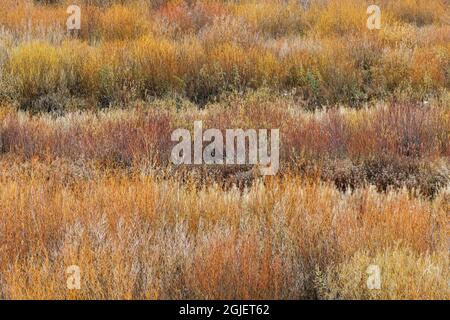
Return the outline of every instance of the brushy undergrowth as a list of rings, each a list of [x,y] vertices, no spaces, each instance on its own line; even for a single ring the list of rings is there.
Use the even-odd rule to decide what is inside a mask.
[[[0,299],[449,299],[449,262],[448,247],[450,200],[450,2],[446,0],[378,0],[382,13],[382,30],[368,30],[366,10],[370,0],[209,0],[199,1],[169,0],[1,0],[0,15]],[[261,177],[256,166],[173,166],[168,159],[173,146],[170,136],[175,128],[191,128],[195,120],[202,120],[204,128],[280,129],[280,169],[276,177]],[[82,8],[82,26],[79,32],[66,32],[67,5],[76,3]],[[76,264],[81,270],[81,290],[68,290],[66,268]],[[380,290],[367,289],[368,268],[375,264],[381,272]]]
[[[0,291],[1,298],[72,299],[155,299],[257,299],[372,298],[409,299],[424,298],[447,299],[449,292],[447,283],[449,267],[447,246],[449,197],[448,192],[442,192],[432,201],[411,197],[406,190],[379,194],[373,187],[361,188],[355,193],[343,195],[332,186],[315,181],[292,177],[281,180],[272,178],[257,183],[245,193],[236,188],[224,192],[218,185],[199,190],[186,183],[181,184],[174,179],[158,181],[148,175],[124,176],[91,170],[92,176],[84,179],[78,178],[69,186],[55,176],[80,175],[90,169],[61,162],[49,166],[35,161],[16,165],[1,162],[0,212],[2,216],[0,263],[1,278]],[[366,270],[370,264],[378,264],[382,270],[382,290],[369,291],[366,286]],[[82,278],[81,290],[67,290],[65,269],[70,265],[80,266]],[[14,176],[4,174],[15,170]]]
[[[192,128],[194,120],[203,120],[204,129],[215,128],[222,130],[233,128],[278,128],[281,133],[280,158],[281,167],[279,174],[295,173],[304,176],[317,176],[326,181],[332,181],[341,191],[352,190],[370,184],[374,185],[381,191],[405,186],[427,196],[433,197],[449,183],[450,135],[450,109],[443,107],[437,101],[429,105],[410,103],[381,104],[357,110],[342,108],[333,108],[312,113],[301,109],[295,99],[273,95],[267,92],[255,92],[243,98],[239,96],[217,103],[208,104],[201,111],[187,101],[162,99],[149,104],[139,103],[132,108],[99,111],[69,112],[64,115],[50,113],[32,117],[28,113],[5,110],[2,115],[0,129],[0,155],[26,160],[52,161],[59,158],[75,161],[88,161],[107,168],[125,168],[132,171],[144,163],[152,162],[156,166],[164,168],[171,167],[170,154],[175,143],[170,140],[171,132],[177,128]],[[199,171],[201,184],[206,181],[218,181],[233,177],[236,173],[250,170],[250,166],[190,166],[181,169]]]
[[[394,96],[403,93],[420,102],[440,95],[450,88],[450,28],[447,22],[450,12],[447,0],[423,1],[380,1],[384,24],[381,30],[369,30],[366,26],[368,1],[362,0],[344,0],[310,1],[308,6],[300,1],[160,1],[151,3],[145,0],[121,2],[102,6],[101,2],[78,2],[82,10],[82,24],[80,32],[73,34],[65,30],[67,2],[59,1],[53,6],[40,5],[29,0],[19,2],[7,0],[0,15],[0,48],[4,47],[5,57],[0,59],[2,78],[14,79],[13,93],[9,92],[24,108],[35,109],[32,101],[48,94],[56,94],[87,99],[100,107],[126,103],[131,100],[168,95],[184,96],[199,104],[214,100],[223,92],[240,92],[263,87],[270,87],[279,92],[295,92],[312,107],[342,103],[357,107],[365,102]],[[65,108],[66,104],[60,99],[59,108]]]

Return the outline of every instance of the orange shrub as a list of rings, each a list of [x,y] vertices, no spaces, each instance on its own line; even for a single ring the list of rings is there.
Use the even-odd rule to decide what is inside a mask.
[[[52,29],[59,32],[65,32],[66,12],[65,7],[57,6],[42,6],[34,5],[32,0],[17,1],[11,0],[6,0],[2,2],[2,9],[0,12],[0,24],[6,28],[16,31],[18,36],[23,36],[26,34],[36,34],[40,32],[50,32]]]
[[[144,7],[137,7],[118,5],[114,5],[107,9],[100,17],[99,25],[101,37],[107,40],[120,40],[135,39],[140,37],[145,34],[150,30],[149,19],[146,18]]]
[[[308,28],[304,16],[304,10],[298,1],[284,1],[280,0],[272,1],[253,1],[244,1],[234,5],[232,5],[231,10],[237,17],[241,17],[245,19],[253,29],[265,35],[274,37],[283,35],[304,33]]]
[[[6,67],[17,80],[19,84],[18,90],[20,98],[28,99],[57,90],[60,86],[61,75],[63,72],[60,54],[56,48],[46,43],[40,42],[34,42],[17,47],[13,50],[10,58],[7,63]]]
[[[411,198],[404,192],[389,192],[386,196],[366,187],[353,195],[343,195],[331,186],[295,178],[258,183],[244,193],[235,189],[224,191],[214,186],[200,190],[181,184],[175,180],[158,181],[151,176],[130,177],[119,172],[107,174],[85,164],[71,164],[61,160],[48,165],[37,161],[21,164],[0,162],[2,185],[0,197],[3,222],[0,226],[0,239],[4,245],[0,254],[1,288],[5,298],[66,299],[144,299],[150,297],[165,299],[242,299],[383,298],[398,299],[443,297],[447,295],[448,256],[446,252],[446,231],[444,204],[438,201],[432,203]],[[382,271],[382,291],[370,292],[364,286],[366,279],[365,271],[370,264],[378,264]],[[67,290],[65,269],[70,265],[78,265],[82,272],[81,290]]]

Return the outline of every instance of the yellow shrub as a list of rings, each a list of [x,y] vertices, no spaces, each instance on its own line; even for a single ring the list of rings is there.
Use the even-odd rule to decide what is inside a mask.
[[[322,90],[325,97],[332,102],[342,101],[349,102],[359,99],[360,92],[361,78],[362,74],[357,70],[357,66],[349,48],[347,43],[342,42],[338,37],[333,39],[326,39],[321,41],[322,51],[318,58],[318,71],[325,86]]]
[[[271,1],[253,1],[246,1],[236,4],[232,10],[236,15],[238,17],[242,17],[249,23],[252,28],[265,34],[274,36],[302,32],[306,29],[306,22],[304,18],[304,11],[297,1],[286,1],[281,0]]]
[[[252,58],[255,61],[256,75],[257,86],[264,85],[277,85],[286,75],[279,60],[271,52],[265,51],[260,48],[252,50],[251,54]]]
[[[450,266],[448,252],[445,250],[432,253],[418,253],[410,249],[397,246],[386,250],[380,251],[373,255],[363,251],[358,252],[350,259],[334,268],[330,268],[326,277],[325,284],[321,289],[324,298],[357,299],[448,299],[450,292],[448,284]],[[379,266],[381,289],[368,289],[367,282],[368,277],[367,270],[370,265]]]
[[[165,94],[170,91],[187,94],[189,98],[198,96],[211,97],[234,88],[241,90],[269,85],[283,90],[300,89],[308,102],[312,99],[314,105],[341,103],[353,105],[402,92],[407,95],[432,91],[445,93],[449,86],[448,59],[449,28],[442,23],[449,15],[449,9],[445,7],[447,0],[426,1],[420,0],[379,1],[382,17],[382,30],[369,31],[366,25],[369,0],[323,0],[319,1],[249,0],[234,2],[214,0],[193,3],[181,0],[149,2],[140,0],[120,1],[81,1],[82,10],[81,31],[77,33],[66,33],[66,1],[59,1],[52,5],[36,5],[32,0],[20,1],[6,0],[0,13],[0,24],[6,28],[5,37],[12,49],[16,45],[9,70],[12,75],[5,73],[12,90],[2,90],[1,97],[12,96],[9,92],[16,91],[29,96],[49,93],[67,87],[70,93],[97,96],[102,91],[109,95],[118,90],[127,91],[142,98],[146,94]],[[19,61],[28,59],[33,71],[46,69],[50,63],[50,72],[41,72],[42,81],[25,72]],[[34,53],[21,42],[40,38],[41,49]],[[9,59],[10,49],[0,51],[0,63]],[[14,77],[21,83],[20,87],[15,84]],[[84,42],[72,41],[75,36]]]
[[[83,63],[81,67],[81,86],[83,91],[90,92],[97,92],[99,85],[99,77],[98,77],[102,64],[106,61],[103,61],[102,57],[98,48],[90,47],[86,51]]]
[[[380,38],[386,46],[394,47],[403,46],[412,47],[416,45],[418,40],[417,36],[418,32],[417,27],[409,24],[395,23],[387,27],[381,29],[379,35]]]
[[[307,13],[308,20],[313,24],[313,30],[321,35],[337,34],[340,35],[348,33],[365,32],[363,31],[368,30],[366,26],[367,22],[367,4],[362,0],[329,0],[325,6],[315,3],[311,9]]]
[[[127,43],[120,41],[109,41],[98,47],[92,47],[86,46],[83,51],[79,50],[84,46],[77,46],[78,52],[73,54],[78,57],[72,63],[77,72],[82,93],[102,100],[102,104],[108,104],[119,94],[119,90],[124,89],[125,82],[130,78],[131,70],[130,62],[125,59],[128,48]]]
[[[112,7],[106,10],[100,18],[100,25],[101,35],[105,40],[124,39],[134,39],[143,35],[150,30],[149,20],[145,18],[145,14],[142,13],[143,8],[119,5],[113,5]]]
[[[248,54],[240,45],[229,43],[224,43],[214,48],[210,53],[210,65],[209,65],[211,76],[218,76],[222,75],[224,77],[225,85],[237,86],[250,81],[254,75],[252,71],[253,67],[253,63],[249,58]]]
[[[186,95],[191,98],[198,96],[202,86],[200,78],[200,74],[203,67],[206,63],[208,58],[206,54],[205,49],[197,38],[193,37],[194,38],[187,38],[179,44],[178,65],[178,71],[180,76],[183,80],[183,88]]]
[[[91,63],[91,53],[95,50],[86,43],[78,40],[64,41],[59,49],[61,62],[65,71],[64,75],[66,84],[72,94],[79,93],[86,93],[93,90],[96,86],[95,81],[88,81],[92,78],[92,74],[96,69]]]
[[[181,85],[179,76],[179,68],[177,60],[177,50],[174,43],[166,39],[157,39],[150,36],[147,36],[131,44],[130,52],[132,61],[134,79],[139,83],[142,89],[150,93],[164,93]]]
[[[191,38],[187,38],[182,42],[178,44],[179,48],[179,69],[181,74],[194,74],[198,72],[206,61],[207,57],[205,49],[197,38],[193,37]]]
[[[385,92],[393,92],[398,88],[402,88],[409,83],[409,67],[411,62],[412,50],[405,48],[397,49],[386,50],[377,65],[375,66],[373,71],[374,75],[374,80],[377,85],[377,87]]]
[[[294,39],[285,39],[275,42],[271,50],[275,51],[280,68],[278,76],[281,85],[287,88],[294,88],[303,95],[305,99],[314,98],[319,98],[320,93],[319,91],[321,84],[321,76],[318,67],[318,60],[322,52],[322,48],[319,42],[313,39],[298,38]]]

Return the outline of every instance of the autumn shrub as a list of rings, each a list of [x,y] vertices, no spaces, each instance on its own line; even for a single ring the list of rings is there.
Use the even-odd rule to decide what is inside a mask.
[[[393,13],[396,18],[402,21],[414,24],[420,26],[436,23],[442,23],[444,19],[449,17],[448,3],[444,0],[439,0],[431,2],[420,0],[403,0],[392,2],[387,0],[385,4],[388,10]]]
[[[246,1],[234,5],[231,10],[235,13],[237,17],[241,17],[245,19],[252,28],[263,35],[273,37],[277,37],[292,34],[304,34],[308,27],[305,17],[303,8],[298,1]]]
[[[363,100],[362,84],[361,73],[357,71],[358,66],[353,58],[350,54],[351,50],[348,50],[345,45],[338,41],[323,42],[323,53],[319,58],[318,67],[318,71],[321,76],[322,83],[321,94],[324,98],[333,104],[340,101],[356,106],[359,100]]]
[[[377,144],[377,152],[393,155],[394,154],[413,158],[432,157],[440,152],[436,150],[445,150],[449,147],[445,136],[448,132],[448,128],[446,123],[441,121],[442,110],[436,109],[430,109],[423,105],[417,104],[392,104],[386,108],[382,108],[374,116],[373,128],[376,133],[373,137]],[[434,132],[442,130],[443,135],[439,134],[435,136]]]
[[[196,33],[200,31],[211,23],[215,18],[223,16],[227,13],[224,2],[215,0],[186,2],[177,0],[170,1],[167,1],[156,9],[156,16],[164,21],[166,21],[173,30],[173,34],[178,36]]]
[[[204,78],[206,74],[207,54],[199,39],[194,37],[190,37],[185,39],[181,44],[180,42],[177,52],[177,68],[179,76],[177,88],[181,94],[196,102],[205,101],[209,98],[210,94],[208,87],[208,83],[205,83]]]
[[[61,77],[64,71],[60,55],[56,47],[41,42],[33,42],[35,43],[26,44],[14,49],[11,53],[11,57],[7,63],[6,67],[17,80],[18,86],[16,89],[21,103],[27,105],[35,98],[44,95],[55,92],[63,88],[62,79]]]
[[[426,7],[423,17],[412,8],[413,1],[400,1],[395,4],[382,3],[382,30],[368,30],[366,25],[368,1],[319,1],[307,4],[294,1],[262,1],[222,2],[213,0],[188,2],[176,0],[155,2],[150,5],[144,1],[121,1],[79,2],[82,7],[81,31],[68,33],[65,27],[65,1],[55,5],[37,5],[30,1],[21,3],[6,2],[7,10],[0,15],[0,21],[5,28],[3,33],[11,51],[17,51],[31,42],[49,47],[64,59],[62,86],[47,85],[46,94],[59,94],[58,90],[63,89],[75,98],[82,97],[93,101],[97,106],[125,105],[134,100],[171,95],[186,97],[202,105],[230,93],[268,87],[280,92],[296,92],[312,109],[326,105],[346,104],[355,107],[378,100],[395,98],[419,101],[445,96],[448,89],[448,27],[437,18],[437,11],[445,19],[447,12],[442,0],[429,5],[422,1],[417,2],[417,7]],[[9,81],[21,97],[23,90],[13,81]],[[16,71],[6,70],[7,78],[16,77]],[[409,18],[399,17],[402,7]],[[74,52],[67,51],[72,45]],[[84,65],[79,67],[80,58]],[[13,59],[8,55],[5,60]]]
[[[371,254],[363,250],[354,255],[351,259],[333,268],[329,268],[326,273],[318,276],[317,283],[322,293],[321,297],[327,299],[407,299],[411,300],[438,299],[447,299],[449,292],[447,280],[449,267],[448,255],[443,251],[419,254],[402,245],[398,245],[391,248]],[[376,266],[380,272],[380,288],[368,289],[368,279],[369,266]]]
[[[20,117],[10,115],[5,118],[0,134],[4,153],[14,154],[19,158],[29,158],[50,159],[63,158],[78,161],[86,160],[105,165],[106,167],[125,166],[129,167],[133,164],[149,161],[167,160],[169,153],[169,142],[171,126],[170,121],[164,113],[148,117],[142,113],[132,114],[128,116],[100,115],[102,124],[95,122],[91,116],[76,115],[68,113],[54,126],[47,126],[45,120],[24,124]]]
[[[441,87],[448,87],[450,83],[450,79],[448,71],[450,66],[450,48],[440,47],[436,47],[432,50],[423,48],[417,49],[413,52],[412,63],[410,72],[411,82],[412,86],[424,92],[423,95],[434,93]],[[424,65],[428,65],[427,69]]]
[[[16,87],[17,85],[16,80],[10,73],[5,70],[5,65],[9,55],[9,47],[6,43],[0,42],[0,103],[5,103],[7,102],[12,103],[17,96]]]
[[[124,110],[104,111],[99,119],[90,110],[77,115],[70,111],[59,120],[48,121],[44,115],[26,121],[20,120],[22,116],[10,116],[5,119],[0,129],[5,154],[27,158],[54,159],[60,157],[76,160],[87,159],[91,161],[104,163],[106,167],[125,166],[134,171],[137,165],[150,159],[165,164],[169,164],[169,151],[173,143],[169,142],[171,128],[191,128],[194,120],[203,120],[206,126],[223,130],[230,128],[279,128],[282,135],[282,143],[280,147],[280,176],[294,172],[302,176],[315,176],[334,183],[339,190],[353,190],[366,185],[375,185],[380,192],[406,187],[415,193],[433,198],[447,185],[449,180],[448,166],[450,125],[448,111],[437,106],[409,105],[385,105],[359,110],[333,109],[312,114],[307,111],[299,111],[295,99],[273,95],[272,91],[262,92],[249,93],[244,101],[238,93],[234,98],[227,98],[221,102],[206,104],[203,110],[197,110],[196,105],[180,98],[156,100],[151,103],[137,104],[127,117]],[[251,169],[247,167],[229,169],[210,167],[211,175],[204,181],[217,182],[231,175]],[[58,97],[43,96],[35,102],[51,110],[53,105],[58,103]],[[52,115],[62,115],[59,111]]]
[[[321,54],[323,49],[320,43],[312,39],[299,39],[292,44],[286,41],[276,44],[275,51],[280,58],[284,72],[284,77],[282,81],[282,85],[297,91],[300,96],[312,106],[318,106],[325,102],[322,93],[321,88],[323,88],[322,76],[319,70],[319,63],[318,59]]]
[[[168,25],[173,25],[175,33],[187,33],[194,30],[194,21],[191,10],[190,6],[184,1],[174,0],[172,1],[168,1],[158,8],[158,14],[170,24]]]
[[[145,37],[132,44],[130,52],[131,58],[131,70],[133,77],[137,84],[137,89],[144,94],[153,94],[160,95],[174,90],[178,90],[183,84],[179,70],[179,65],[176,44],[166,39],[159,39],[151,37]]]
[[[65,8],[61,6],[43,5],[35,5],[32,0],[17,1],[6,0],[2,2],[2,10],[0,13],[0,22],[2,25],[15,33],[16,37],[21,38],[28,36],[40,37],[38,36],[44,34],[50,35],[53,33],[59,34],[63,33],[63,27],[65,22],[66,12]]]
[[[406,187],[414,193],[423,196],[433,198],[450,182],[450,178],[447,165],[441,162],[429,163],[424,163],[418,160],[389,158],[379,154],[376,158],[361,161],[345,159],[324,161],[320,166],[320,175],[323,180],[333,182],[338,189],[342,191],[354,190],[365,185],[372,185],[376,186],[378,191],[385,192],[390,189],[395,189]],[[306,176],[310,175],[317,169],[311,166],[302,168]]]
[[[74,39],[62,43],[59,49],[61,62],[64,72],[63,76],[65,83],[70,94],[74,96],[87,95],[95,86],[94,81],[90,80],[91,76],[90,72],[95,72],[95,67],[92,66],[91,61],[93,53],[95,50],[85,43],[78,40]]]
[[[0,15],[0,280],[0,299],[446,299],[448,295],[448,246],[450,199],[450,37],[448,0],[425,1],[421,0],[378,1],[382,13],[380,31],[367,29],[367,0],[268,1],[102,0],[75,0],[81,8],[81,31],[66,30],[68,1],[2,0]],[[204,128],[280,129],[280,168],[276,176],[261,176],[258,165],[175,165],[169,160],[174,143],[170,138],[175,128],[191,129],[195,120],[203,121]],[[67,290],[67,266],[80,266],[81,290]],[[381,289],[372,290],[366,285],[375,264],[380,269]]]
[[[443,250],[446,245],[445,205],[441,198],[432,202],[409,197],[406,192],[391,192],[386,196],[366,187],[354,193],[342,195],[331,186],[312,181],[303,181],[293,177],[283,181],[275,180],[258,183],[244,193],[234,189],[224,192],[217,187],[197,190],[173,180],[159,181],[150,176],[129,176],[118,171],[107,173],[93,167],[71,164],[60,160],[48,166],[39,161],[24,163],[0,163],[2,186],[0,193],[4,222],[0,227],[9,231],[2,239],[4,245],[0,267],[3,272],[1,292],[3,298],[112,299],[148,299],[217,298],[230,299],[261,298],[268,299],[388,297],[392,299],[443,297],[449,289],[445,286],[448,260]],[[381,267],[382,290],[374,293],[363,286],[367,279],[365,272],[372,263]],[[79,265],[82,275],[81,290],[67,290],[64,272],[69,265]]]
[[[107,41],[112,40],[126,40],[139,38],[145,34],[150,30],[149,21],[145,15],[145,6],[136,7],[119,5],[114,5],[102,12],[102,13],[99,19],[99,32],[102,38]]]
[[[311,7],[307,12],[307,18],[312,26],[312,30],[323,36],[330,35],[339,35],[351,33],[362,33],[367,30],[366,25],[367,16],[365,15],[368,6],[365,1],[361,0],[354,1],[348,0],[340,1],[330,0],[322,2],[320,1],[313,3]]]
[[[213,48],[220,44],[237,44],[247,48],[251,46],[258,41],[258,35],[251,31],[250,26],[242,19],[229,15],[227,16],[221,16],[214,18],[208,28],[201,29],[197,37],[202,41],[202,45],[207,49]]]
[[[250,86],[253,79],[254,73],[252,72],[253,64],[248,55],[243,47],[237,44],[229,43],[223,43],[211,48],[210,54],[210,60],[200,69],[201,85],[204,88],[200,89],[205,92],[210,96],[216,96],[222,92],[234,90],[239,90],[244,88],[248,85]]]
[[[384,51],[378,63],[374,68],[373,75],[374,73],[374,84],[376,84],[379,91],[379,96],[384,97],[399,90],[405,90],[410,86],[409,69],[413,52],[413,50],[408,48],[399,48],[397,49],[389,49]]]

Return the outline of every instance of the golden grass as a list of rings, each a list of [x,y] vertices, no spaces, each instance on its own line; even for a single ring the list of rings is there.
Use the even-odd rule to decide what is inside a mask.
[[[65,31],[67,1],[2,0],[0,16],[0,299],[449,299],[448,214],[450,210],[450,36],[448,0],[379,0],[382,13],[382,30],[368,30],[366,8],[373,2],[364,0],[271,1],[79,0],[82,16],[80,33]],[[279,128],[281,133],[280,170],[276,177],[260,177],[247,167],[175,167],[169,164],[170,134],[175,128],[191,128],[194,120],[202,120],[208,128]],[[377,265],[381,271],[381,290],[370,290],[366,285],[369,265]],[[66,267],[80,266],[81,290],[68,289]],[[246,182],[238,177],[243,171],[252,175]]]
[[[145,18],[145,6],[137,7],[128,7],[121,5],[114,5],[109,8],[100,16],[99,23],[99,32],[106,41],[119,39],[124,40],[136,38],[140,37],[150,30],[149,20]]]
[[[11,57],[8,63],[7,67],[17,79],[19,83],[19,88],[20,96],[25,98],[32,97],[51,92],[57,89],[60,79],[62,66],[61,62],[61,58],[58,53],[58,49],[45,43],[37,42],[26,44],[16,49],[11,53]]]
[[[339,265],[333,270],[329,270],[326,276],[320,275],[317,280],[318,283],[325,284],[322,288],[322,298],[361,299],[425,299],[444,300],[448,299],[450,292],[448,284],[449,272],[449,259],[446,249],[436,252],[420,254],[406,247],[397,245],[390,248],[371,254],[364,250],[355,254],[351,259]],[[381,290],[367,290],[367,270],[369,265],[377,265],[381,272]]]
[[[366,26],[368,2],[364,0],[352,1],[316,1],[304,8],[298,1],[264,1],[220,2],[211,0],[204,2],[169,1],[153,6],[146,6],[144,2],[138,1],[102,7],[82,3],[82,28],[78,35],[65,31],[64,3],[54,6],[37,5],[30,1],[19,4],[8,0],[5,5],[6,9],[0,16],[0,22],[5,29],[5,53],[2,58],[5,68],[0,69],[5,78],[12,78],[16,96],[20,100],[37,99],[51,91],[69,91],[70,96],[97,100],[101,106],[152,96],[164,96],[169,94],[186,97],[196,102],[213,100],[222,93],[265,87],[270,87],[282,92],[295,90],[311,106],[344,103],[353,106],[376,99],[384,99],[403,92],[417,100],[422,100],[448,92],[449,84],[448,66],[450,58],[448,42],[449,27],[442,20],[450,14],[444,0],[430,1],[409,0],[381,3],[383,19],[381,30],[368,30]],[[60,52],[65,43],[71,43],[75,37],[86,46],[81,49],[76,44],[72,51]],[[76,72],[80,55],[87,61],[83,71]],[[21,70],[27,70],[29,62],[35,64],[27,81]],[[50,71],[49,79],[44,79],[35,72],[44,68]],[[55,79],[55,73],[60,77],[73,79],[69,83]],[[63,65],[55,56],[57,52],[65,56]],[[122,91],[130,91],[133,86],[135,90],[132,98]],[[43,50],[50,52],[49,56],[42,56]],[[82,86],[81,93],[73,89]]]
[[[210,105],[203,112],[185,106],[178,110],[175,102],[164,100],[143,108],[98,112],[70,113],[57,119],[47,115],[31,117],[13,110],[2,109],[0,132],[0,215],[2,219],[0,226],[0,297],[7,299],[307,299],[321,298],[374,299],[445,299],[448,295],[448,246],[450,197],[448,187],[436,188],[429,172],[423,174],[433,190],[433,197],[423,198],[410,188],[419,188],[421,173],[414,177],[414,160],[425,165],[439,157],[448,178],[448,155],[449,117],[447,108],[397,105],[358,110],[333,110],[315,113],[299,112],[292,101],[255,94],[243,102],[239,99]],[[167,141],[173,126],[189,126],[192,119],[201,119],[210,126],[221,128],[240,126],[280,126],[283,131],[282,170],[277,177],[255,178],[248,188],[225,187],[221,178],[202,183],[202,175],[194,168],[187,174],[151,160],[154,154],[162,156],[171,145]],[[385,192],[378,192],[375,186],[348,178],[357,187],[344,191],[336,189],[345,182],[346,159],[351,162],[366,157],[376,164],[367,171],[393,183]],[[320,171],[328,170],[322,159],[334,159],[337,155],[343,159],[338,164],[335,185],[321,181]],[[382,289],[373,291],[366,288],[367,268],[374,263],[381,268]],[[68,290],[66,267],[78,265],[81,271],[81,290]],[[389,169],[396,164],[382,162],[387,155],[400,159],[405,168]],[[312,160],[318,169],[301,174],[302,166]],[[396,184],[394,177],[397,173],[413,183]]]
[[[2,222],[1,226],[2,250],[0,250],[2,279],[0,290],[2,298],[73,299],[149,298],[156,293],[159,298],[237,298],[313,298],[325,292],[346,298],[444,298],[447,293],[448,259],[445,248],[449,230],[447,220],[448,197],[443,194],[432,202],[411,198],[403,191],[379,194],[372,188],[364,188],[353,194],[340,194],[334,187],[314,181],[303,181],[293,177],[284,180],[270,179],[258,183],[243,193],[236,189],[225,192],[218,187],[196,190],[175,180],[157,181],[151,176],[129,177],[98,172],[88,179],[78,179],[69,185],[56,178],[52,168],[38,162],[33,162],[26,166],[19,163],[20,173],[8,178],[3,177],[0,194]],[[361,285],[366,267],[377,262],[383,270],[383,286],[381,292],[371,293]],[[77,264],[81,269],[82,282],[81,289],[72,291],[66,288],[66,267]],[[74,173],[78,168],[59,162],[60,177]],[[317,286],[317,268],[326,271],[322,287]],[[11,163],[2,163],[2,171],[11,169]],[[352,274],[360,274],[359,278],[352,278]]]

